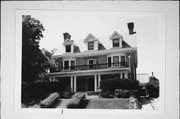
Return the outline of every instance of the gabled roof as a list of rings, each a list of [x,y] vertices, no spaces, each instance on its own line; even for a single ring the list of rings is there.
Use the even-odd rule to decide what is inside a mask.
[[[112,35],[110,37],[111,40],[115,38],[119,38],[123,36],[116,31],[114,31]]]
[[[87,42],[95,41],[99,41],[95,36],[90,33],[88,35],[84,40],[85,44]]]

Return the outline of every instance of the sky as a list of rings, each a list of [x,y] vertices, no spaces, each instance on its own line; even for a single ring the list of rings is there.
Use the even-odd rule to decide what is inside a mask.
[[[64,53],[63,38],[63,33],[67,32],[71,34],[71,38],[78,47],[79,45],[81,52],[87,49],[83,41],[89,33],[92,33],[95,37],[99,39],[102,44],[108,49],[111,48],[111,42],[109,38],[113,33],[115,31],[121,34],[127,34],[128,30],[127,23],[130,22],[134,22],[134,31],[136,31],[137,35],[138,60],[138,64],[137,73],[149,73],[154,72],[155,75],[158,75],[158,64],[157,59],[159,54],[158,39],[158,22],[157,18],[153,17],[136,17],[135,15],[129,16],[131,15],[122,15],[118,12],[100,12],[80,11],[38,11],[28,14],[37,19],[42,23],[45,28],[44,34],[44,38],[41,39],[40,44],[40,49],[44,48],[50,51],[54,48],[58,49],[56,53],[60,54]]]

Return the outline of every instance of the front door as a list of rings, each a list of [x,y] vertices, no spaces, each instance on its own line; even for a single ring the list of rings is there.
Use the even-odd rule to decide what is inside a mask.
[[[77,91],[83,92],[90,91],[94,91],[94,76],[78,76],[77,79]]]

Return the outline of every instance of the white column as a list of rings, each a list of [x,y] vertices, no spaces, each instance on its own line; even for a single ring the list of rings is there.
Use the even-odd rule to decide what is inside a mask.
[[[125,79],[128,79],[128,73],[125,73]]]
[[[120,79],[123,79],[123,75],[124,74],[120,73]]]
[[[73,76],[71,76],[70,82],[71,92],[73,92]]]
[[[99,73],[98,75],[98,85],[100,89],[100,87],[101,75]]]
[[[55,82],[55,77],[54,78],[53,76],[52,81]]]
[[[97,77],[98,76],[94,75],[94,91],[97,91]]]
[[[74,92],[76,92],[76,76],[74,76]]]

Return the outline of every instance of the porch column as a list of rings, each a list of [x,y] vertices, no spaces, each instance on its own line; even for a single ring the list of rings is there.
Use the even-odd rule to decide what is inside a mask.
[[[76,76],[74,76],[74,92],[76,92]]]
[[[128,73],[125,73],[125,79],[128,79]]]
[[[55,82],[55,77],[53,77],[52,80],[52,82]]]
[[[98,87],[100,88],[101,75],[99,73],[98,76]]]
[[[71,90],[72,93],[73,91],[73,76],[71,76],[70,84]]]
[[[120,79],[123,79],[123,75],[124,74],[120,73]]]
[[[97,77],[98,76],[94,75],[94,91],[97,91]]]

